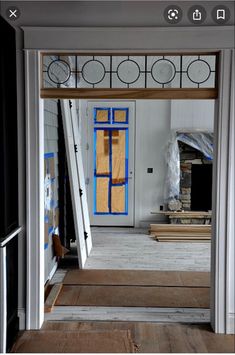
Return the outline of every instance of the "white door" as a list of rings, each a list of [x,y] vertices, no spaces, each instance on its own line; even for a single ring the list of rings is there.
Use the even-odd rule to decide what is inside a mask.
[[[135,126],[134,122],[135,114],[135,103],[126,101],[118,102],[90,101],[87,108],[88,130],[88,177],[87,181],[88,201],[91,226],[134,226],[134,146]]]
[[[80,189],[78,173],[76,153],[77,149],[74,140],[71,106],[69,100],[61,100],[62,116],[65,141],[67,159],[71,192],[71,196],[73,209],[74,222],[76,238],[76,242],[77,246],[79,267],[83,269],[87,258],[87,249],[85,239],[84,221],[83,218],[82,205],[80,193]]]
[[[85,180],[83,163],[82,160],[82,155],[81,134],[79,122],[79,117],[77,113],[76,104],[76,100],[69,100],[71,109],[71,118],[72,128],[74,140],[76,161],[77,165],[78,178],[80,189],[80,193],[82,208],[83,222],[84,228],[85,240],[87,252],[88,257],[90,253],[92,248],[92,242],[89,216],[87,198]]]

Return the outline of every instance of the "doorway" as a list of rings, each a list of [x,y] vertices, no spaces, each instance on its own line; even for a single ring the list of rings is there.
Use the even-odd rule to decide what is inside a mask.
[[[28,53],[28,63],[29,69],[33,63],[34,65],[36,61],[34,56],[33,53]],[[221,153],[223,157],[224,156],[224,152],[223,155],[221,149],[224,144],[219,144],[217,140],[217,144],[218,144],[217,148],[218,152],[217,151],[217,156],[219,156],[219,160],[221,157]],[[231,64],[230,59],[229,53],[223,53],[223,57],[226,62],[230,65]],[[224,114],[220,113],[217,123],[221,122],[222,116],[226,116],[226,119],[228,119],[229,115],[227,111]],[[32,102],[28,102],[30,111],[35,111],[35,104],[32,108]],[[220,182],[216,180],[216,186],[218,189],[222,189],[224,191]],[[33,78],[32,82],[29,83],[29,87],[31,87],[33,81],[34,84],[35,78]],[[219,229],[223,228],[222,227],[220,223],[216,224]],[[216,199],[214,207],[218,205],[218,199]],[[220,168],[217,165],[215,169],[216,171]],[[223,313],[225,311],[222,311],[221,306],[219,311]],[[218,322],[217,324],[216,322],[216,327],[219,326]],[[223,132],[226,127],[223,126]],[[31,144],[32,143],[32,139],[31,138],[30,143]],[[226,177],[222,174],[224,176],[221,176],[225,178]],[[34,133],[36,134],[36,129]],[[41,259],[40,261],[40,266],[41,264]],[[38,308],[42,307],[41,306],[41,304],[40,307],[36,307]],[[218,131],[215,133],[218,134]],[[219,169],[220,173],[222,172]],[[216,228],[217,232],[219,231]],[[225,78],[227,78],[226,76],[225,74]],[[230,121],[226,121],[227,123]],[[40,321],[39,323],[36,324],[40,324]],[[217,314],[216,317],[218,316]]]

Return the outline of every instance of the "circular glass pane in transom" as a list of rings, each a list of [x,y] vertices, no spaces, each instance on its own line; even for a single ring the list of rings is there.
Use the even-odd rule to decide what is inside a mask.
[[[85,81],[90,84],[97,84],[101,82],[104,78],[105,74],[105,68],[103,64],[100,61],[96,60],[91,60],[87,62],[86,62],[83,67],[82,70],[82,75]]]
[[[63,84],[68,81],[69,77],[70,79],[71,72],[69,64],[67,62],[58,59],[50,63],[50,64],[47,71],[48,73],[48,75],[51,81],[57,84]]]
[[[158,83],[162,84],[166,84],[170,82],[174,79],[176,72],[176,70],[174,64],[170,61],[166,59],[160,59],[153,64],[151,71],[152,78]]]
[[[129,60],[129,59],[120,63],[117,69],[117,73],[119,80],[126,84],[131,84],[137,81],[140,75],[140,69],[138,64],[132,60]]]
[[[198,59],[189,64],[188,68],[187,69],[187,74],[190,80],[195,83],[199,84],[203,83],[208,80],[209,77],[211,72],[209,64],[203,60]]]

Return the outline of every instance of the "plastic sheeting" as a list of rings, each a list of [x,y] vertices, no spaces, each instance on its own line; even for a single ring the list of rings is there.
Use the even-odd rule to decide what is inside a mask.
[[[167,172],[165,184],[165,201],[168,202],[175,199],[175,200],[179,199],[180,189],[180,155],[178,141],[180,141],[202,152],[206,159],[213,160],[213,133],[209,132],[202,132],[198,131],[192,132],[185,132],[173,131],[171,137],[166,148],[166,154]]]

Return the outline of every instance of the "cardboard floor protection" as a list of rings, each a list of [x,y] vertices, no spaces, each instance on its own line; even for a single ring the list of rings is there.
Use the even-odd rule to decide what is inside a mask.
[[[179,307],[206,308],[210,308],[210,288],[173,287],[164,287],[142,286],[73,286],[68,286],[64,285],[58,297],[55,306],[96,306],[119,307],[170,307],[175,308]]]
[[[113,330],[75,331],[70,332],[62,331],[26,331],[16,342],[11,352],[18,353],[131,353],[135,352],[135,347],[129,330]]]
[[[148,286],[175,286],[210,287],[210,272],[191,272],[185,271],[181,272],[177,271],[158,271],[148,270],[150,271],[140,270],[136,271],[132,270],[71,270],[67,272],[63,282],[64,285],[122,285],[139,286],[143,285]]]

